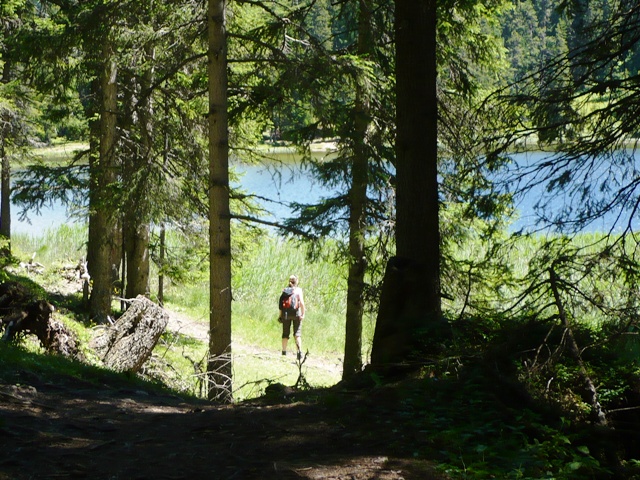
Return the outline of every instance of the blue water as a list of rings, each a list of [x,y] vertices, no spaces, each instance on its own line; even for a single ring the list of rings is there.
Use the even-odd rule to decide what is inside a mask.
[[[273,222],[280,221],[291,214],[290,202],[307,203],[313,203],[318,201],[323,197],[331,196],[332,191],[322,185],[318,184],[298,166],[285,165],[278,168],[243,164],[233,166],[240,179],[240,182],[232,182],[232,187],[241,188],[246,193],[256,195],[256,202],[266,210],[264,220]],[[27,212],[27,219],[19,219],[21,208],[12,204],[12,233],[39,235],[47,229],[75,221],[61,202],[57,201],[42,208],[40,212]]]
[[[20,219],[21,208],[12,204],[11,216],[12,214],[11,225],[12,234],[25,234],[38,236],[48,229],[53,229],[58,227],[63,224],[68,224],[76,221],[68,216],[66,207],[59,202],[55,202],[44,207],[39,212],[27,212],[26,218]]]
[[[314,203],[333,194],[331,189],[317,182],[298,167],[289,165],[279,166],[278,168],[252,165],[235,165],[234,167],[239,176],[239,182],[232,182],[232,186],[242,188],[245,192],[255,195],[257,202],[269,212],[264,216],[264,220],[276,222],[291,215],[290,202],[307,203]],[[542,212],[541,206],[545,206],[546,212],[552,217],[564,208],[573,207],[574,211],[583,202],[590,200],[572,197],[568,191],[563,194],[547,191],[546,186],[541,184],[531,188],[525,196],[516,199],[517,217],[513,222],[511,230],[535,231],[541,228],[538,221]],[[41,213],[29,212],[28,219],[22,220],[18,218],[19,208],[12,206],[12,232],[37,235],[50,228],[74,221],[70,219],[64,206],[58,203],[42,209]],[[632,226],[637,227],[638,222],[631,217],[631,213],[617,206],[613,211],[581,227],[580,231],[620,231],[632,219]],[[585,177],[597,186],[601,184],[600,188],[621,182],[622,171],[629,167],[621,163],[617,168],[603,162],[598,168],[582,171],[576,171],[575,174]],[[542,160],[547,154],[536,152],[517,156],[517,164],[525,168],[535,162]],[[531,180],[530,176],[525,176],[525,180]],[[516,186],[511,181],[510,186]]]
[[[291,202],[304,203],[314,203],[332,195],[332,189],[316,182],[307,171],[298,166],[293,165],[281,166],[277,169],[271,166],[236,165],[235,169],[240,177],[240,182],[232,182],[232,187],[240,188],[246,192],[257,196],[256,202],[268,212],[265,216],[265,220],[276,221],[290,216],[292,212],[289,206]]]
[[[633,151],[619,151],[606,158],[590,159],[586,158],[581,162],[572,161],[566,164],[557,161],[556,154],[541,152],[531,152],[514,156],[514,167],[509,174],[502,177],[512,179],[506,185],[512,190],[528,186],[526,193],[515,198],[518,218],[513,223],[511,230],[539,231],[621,232],[630,226],[637,232],[640,223],[633,208],[640,200],[640,193],[629,187],[637,182],[640,177],[640,160]],[[562,188],[549,188],[548,178],[557,178],[565,175],[570,182]],[[534,174],[534,168],[548,162],[547,167]],[[565,222],[566,218],[582,220],[574,223]],[[520,177],[517,181],[513,177]]]

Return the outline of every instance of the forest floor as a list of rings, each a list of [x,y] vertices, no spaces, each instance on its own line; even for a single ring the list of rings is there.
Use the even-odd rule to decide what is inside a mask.
[[[427,442],[427,436],[413,416],[418,413],[407,407],[406,393],[393,386],[362,389],[335,388],[297,392],[284,388],[265,397],[231,405],[216,405],[203,400],[182,398],[166,392],[85,380],[63,375],[43,378],[30,371],[16,371],[12,379],[0,378],[0,480],[63,478],[122,479],[433,479],[447,478],[429,462],[417,458],[416,450]],[[183,316],[171,315],[169,327],[198,338],[205,334],[202,326]]]

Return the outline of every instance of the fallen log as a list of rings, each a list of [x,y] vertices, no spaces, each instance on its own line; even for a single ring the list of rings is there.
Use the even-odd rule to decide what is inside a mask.
[[[128,309],[113,325],[103,327],[98,335],[92,340],[91,345],[106,366],[116,371],[137,373],[150,356],[161,335],[166,327],[169,318],[167,313],[159,306],[144,296],[139,294],[131,303]]]
[[[32,334],[36,336],[43,347],[49,352],[58,353],[70,358],[79,358],[80,354],[76,337],[62,322],[53,319],[54,306],[44,300],[38,300],[33,297],[27,288],[16,282],[6,282],[0,285],[0,310],[2,317],[0,321],[0,327],[4,328],[3,341],[13,341],[20,335]]]

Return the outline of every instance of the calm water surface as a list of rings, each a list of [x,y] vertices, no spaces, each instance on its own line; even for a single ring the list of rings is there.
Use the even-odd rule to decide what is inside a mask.
[[[279,220],[290,216],[291,210],[288,205],[291,202],[306,203],[314,203],[325,197],[330,197],[334,192],[330,189],[314,181],[311,176],[295,164],[263,166],[240,164],[233,165],[240,179],[231,185],[253,194],[260,205],[270,212],[264,219],[270,221]],[[34,212],[28,213],[28,219],[21,220],[18,218],[19,210],[15,205],[12,209],[12,232],[37,235],[49,228],[54,228],[64,223],[73,222],[68,217],[66,208],[57,202],[41,211],[39,215]],[[552,209],[558,210],[566,204],[567,199],[559,195],[549,195],[541,184],[516,201],[519,217],[512,226],[512,230],[535,230],[535,222],[538,217],[536,204],[542,199],[550,204]],[[602,231],[610,229],[618,216],[624,216],[624,212],[615,211],[596,221],[583,230],[586,231]],[[535,152],[516,156],[516,161],[525,163],[540,159],[543,153]],[[594,174],[602,176],[604,172]]]

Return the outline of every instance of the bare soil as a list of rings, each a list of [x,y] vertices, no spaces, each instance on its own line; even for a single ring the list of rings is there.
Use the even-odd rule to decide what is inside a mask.
[[[429,440],[394,387],[358,389],[335,388],[315,391],[295,392],[288,388],[277,389],[267,397],[232,405],[215,405],[202,400],[181,398],[152,390],[143,391],[98,384],[71,377],[44,380],[27,371],[20,371],[11,382],[0,381],[0,480],[77,478],[110,479],[371,479],[385,480],[446,478],[428,462],[416,459],[415,453]],[[169,327],[197,337],[203,335],[203,326],[174,314]]]
[[[71,379],[52,384],[30,378],[28,384],[0,386],[0,480],[59,478],[128,479],[381,479],[419,479],[444,478],[435,473],[429,464],[412,458],[419,432],[400,431],[389,405],[374,404],[357,397],[340,399],[341,405],[329,406],[307,399],[284,398],[258,401],[228,406],[219,406],[141,391],[103,389]]]

